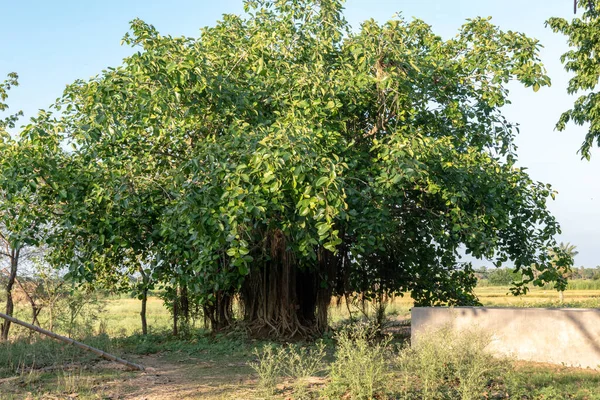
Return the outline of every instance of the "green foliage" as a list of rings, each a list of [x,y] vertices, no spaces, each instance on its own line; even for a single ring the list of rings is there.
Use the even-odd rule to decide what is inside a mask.
[[[107,287],[127,287],[129,275],[142,268],[151,279],[143,287],[185,288],[204,307],[205,315],[217,328],[231,322],[230,298],[241,293],[247,319],[291,336],[327,321],[326,310],[331,294],[362,293],[366,298],[409,291],[418,305],[476,303],[472,265],[460,261],[459,250],[501,264],[509,259],[525,278],[515,288],[516,293],[526,291],[526,284],[561,279],[544,249],[554,246],[559,227],[545,206],[548,198],[555,195],[550,186],[532,180],[517,163],[514,140],[517,129],[501,114],[501,107],[509,102],[507,84],[514,80],[535,91],[551,83],[539,59],[539,42],[522,34],[502,31],[483,18],[468,19],[453,39],[443,41],[424,21],[396,18],[382,25],[370,19],[354,32],[343,18],[341,1],[294,0],[290,1],[246,1],[246,16],[225,15],[214,27],[202,29],[200,38],[162,36],[153,26],[135,19],[123,43],[138,49],[119,66],[107,69],[91,80],[72,83],[53,108],[61,117],[45,112],[24,130],[22,141],[48,150],[42,167],[25,174],[46,202],[57,206],[51,258],[56,265],[68,265],[72,277]],[[283,293],[261,293],[259,288],[282,288]],[[57,150],[57,142],[73,147],[68,153]],[[308,284],[296,286],[302,276]]]
[[[18,74],[14,73],[9,73],[7,79],[0,84],[0,112],[5,112],[9,107],[6,101],[8,97],[8,93],[12,87],[18,86]],[[6,129],[14,128],[17,121],[19,117],[23,115],[21,110],[19,111],[0,120],[0,138],[5,138],[9,136],[9,135]]]
[[[576,246],[566,243],[561,242],[560,244],[548,250],[548,252],[551,258],[551,262],[553,269],[559,273],[559,275],[554,284],[555,288],[559,291],[563,291],[567,286],[567,280],[571,275],[572,271],[571,270],[574,263],[574,257],[579,253],[575,250]]]
[[[579,0],[580,5],[585,9],[582,16],[569,21],[563,18],[551,18],[545,23],[555,32],[561,33],[566,36],[571,49],[561,56],[561,61],[567,71],[573,75],[568,84],[567,92],[571,95],[584,92],[574,103],[573,108],[563,113],[555,127],[562,132],[566,127],[567,123],[572,122],[578,125],[589,125],[588,131],[580,150],[582,157],[589,159],[591,155],[591,150],[594,144],[600,144],[600,121],[598,117],[600,108],[600,97],[596,89],[600,76],[600,71],[597,60],[597,54],[600,49],[600,39],[598,33],[600,29],[600,2],[596,0]]]
[[[20,112],[0,120],[0,242],[2,246],[0,256],[18,260],[18,253],[26,246],[38,246],[46,237],[52,206],[43,203],[38,193],[38,185],[43,178],[37,175],[52,151],[57,149],[51,145],[56,145],[56,141],[30,141],[19,138],[14,138],[5,130],[14,127],[22,113]],[[18,85],[18,75],[12,72],[5,81],[0,84],[0,112],[6,110],[8,106],[5,102],[8,97],[8,91],[13,87]]]
[[[488,281],[490,285],[497,286],[507,286],[511,285],[515,281],[519,281],[521,277],[518,275],[521,275],[509,269],[504,268],[500,269],[492,270],[488,276]]]

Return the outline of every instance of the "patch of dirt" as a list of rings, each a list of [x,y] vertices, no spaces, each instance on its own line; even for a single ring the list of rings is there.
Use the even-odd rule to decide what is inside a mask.
[[[42,374],[76,374],[86,371],[82,378],[86,379],[91,374],[92,398],[111,400],[176,400],[199,399],[250,399],[257,383],[250,368],[243,362],[225,360],[209,361],[191,357],[175,359],[160,354],[146,356],[128,357],[130,361],[141,364],[147,369],[143,372],[132,372],[120,364],[108,361],[99,361],[93,364],[83,364],[75,363],[32,370],[31,374],[38,376]],[[44,383],[38,380],[34,396],[29,390],[28,374],[0,379],[0,392],[9,395],[13,398],[60,399],[82,398],[78,393],[65,393],[55,392],[48,384],[55,386],[48,381]],[[86,399],[90,398],[90,394],[82,396]],[[0,399],[5,398],[0,394]]]
[[[137,373],[130,379],[123,383],[120,393],[128,393],[123,397],[114,397],[120,399],[143,400],[175,400],[225,398],[240,399],[249,397],[256,382],[243,362],[218,364],[214,362],[191,359],[176,363],[167,362],[159,356],[151,355],[139,357],[132,361],[146,366],[146,372]]]

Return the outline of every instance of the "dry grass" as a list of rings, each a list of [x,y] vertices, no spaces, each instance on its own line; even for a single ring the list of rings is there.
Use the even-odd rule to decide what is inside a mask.
[[[479,287],[475,291],[483,305],[488,306],[519,307],[557,307],[561,306],[557,290],[548,290],[537,288],[532,288],[528,294],[523,296],[513,296],[509,291],[509,287]],[[590,307],[600,307],[600,290],[568,290],[564,292],[564,306],[569,307],[575,306]]]

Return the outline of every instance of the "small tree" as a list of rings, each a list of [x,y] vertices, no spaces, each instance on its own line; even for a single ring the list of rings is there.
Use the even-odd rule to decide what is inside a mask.
[[[15,276],[14,281],[20,291],[26,298],[31,307],[32,319],[32,325],[39,325],[38,316],[42,310],[43,306],[39,300],[39,295],[42,290],[42,282],[36,277],[37,267],[40,262],[40,255],[36,248],[26,248],[19,257],[19,277]],[[11,272],[9,268],[3,268],[3,264],[0,260],[0,281],[5,281],[1,278],[6,278],[6,282],[11,279]]]
[[[6,129],[14,128],[20,112],[0,121],[0,258],[4,258],[8,265],[7,277],[5,286],[6,296],[6,303],[5,314],[12,316],[14,305],[12,293],[17,277],[19,266],[26,256],[26,249],[40,245],[47,227],[48,208],[41,204],[36,192],[37,181],[32,178],[37,163],[33,161],[41,155],[36,145],[19,139],[13,139]],[[7,109],[6,100],[11,87],[18,85],[17,74],[9,74],[9,78],[0,85],[0,111]],[[4,321],[0,326],[0,340],[7,340],[10,328],[10,321]]]

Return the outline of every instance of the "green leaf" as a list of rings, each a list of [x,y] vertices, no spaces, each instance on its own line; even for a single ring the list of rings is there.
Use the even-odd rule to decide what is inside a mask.
[[[315,187],[320,187],[324,185],[330,179],[327,177],[322,177],[318,179],[315,184],[317,186]]]
[[[236,248],[229,248],[226,254],[231,257],[237,257],[238,255],[238,249]]]

